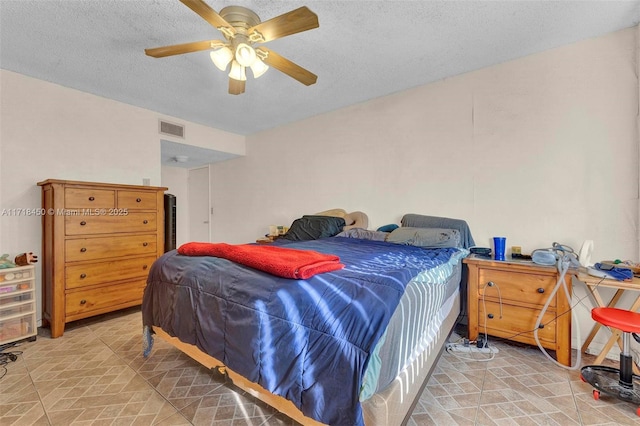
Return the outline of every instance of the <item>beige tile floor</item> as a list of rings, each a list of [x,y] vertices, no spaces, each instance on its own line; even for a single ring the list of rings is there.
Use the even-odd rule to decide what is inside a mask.
[[[8,364],[6,374],[0,380],[0,425],[295,425],[291,420],[251,397],[226,385],[206,369],[159,339],[148,359],[141,356],[141,317],[138,309],[130,309],[68,325],[63,337],[51,340],[43,329],[35,342],[27,342],[11,350],[23,352],[16,361]],[[580,381],[578,372],[562,369],[549,362],[536,348],[489,339],[500,351],[490,362],[468,361],[447,353],[443,354],[409,421],[409,426],[426,425],[601,425],[640,424],[633,405],[603,397],[598,401],[593,400],[590,386]]]

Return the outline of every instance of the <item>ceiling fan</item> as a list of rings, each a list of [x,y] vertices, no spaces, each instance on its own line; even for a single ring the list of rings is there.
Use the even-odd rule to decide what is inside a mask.
[[[157,58],[213,49],[210,55],[215,66],[224,72],[231,63],[229,75],[229,93],[238,95],[245,92],[246,68],[250,68],[255,78],[260,77],[271,66],[308,86],[317,82],[316,75],[269,49],[261,45],[254,48],[254,44],[262,43],[319,27],[318,16],[306,7],[301,7],[261,23],[259,16],[249,9],[239,6],[227,6],[217,13],[202,0],[179,0],[184,4],[221,32],[226,40],[207,40],[154,48],[144,50],[147,55]]]

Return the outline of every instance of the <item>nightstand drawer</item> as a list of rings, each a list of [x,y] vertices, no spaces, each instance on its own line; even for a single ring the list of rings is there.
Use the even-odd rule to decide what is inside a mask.
[[[499,303],[485,301],[485,303],[479,303],[478,310],[478,324],[483,332],[486,318],[486,330],[488,334],[513,340],[534,344],[533,331],[540,312],[539,310],[505,304],[502,304],[502,317]],[[543,317],[542,323],[544,327],[539,329],[538,334],[539,340],[554,343],[556,339],[555,313],[547,311]]]
[[[530,304],[543,306],[547,301],[556,284],[556,277],[553,275],[532,274],[490,269],[480,269],[478,273],[479,277],[478,296],[482,297],[484,293],[488,297],[497,298],[501,296],[502,300],[511,300]],[[554,296],[549,307],[556,307],[556,300]],[[486,286],[490,282],[497,284],[493,286]]]

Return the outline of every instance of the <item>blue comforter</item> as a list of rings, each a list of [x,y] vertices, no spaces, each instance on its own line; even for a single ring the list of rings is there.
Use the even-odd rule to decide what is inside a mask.
[[[330,425],[363,425],[359,396],[362,379],[370,354],[384,331],[409,281],[424,270],[446,263],[458,249],[426,249],[383,242],[334,237],[302,242],[282,242],[289,248],[306,249],[339,256],[345,268],[339,271],[317,275],[307,280],[284,279],[219,258],[182,256],[173,251],[166,254],[155,262],[150,272],[142,306],[144,327],[157,326],[184,342],[192,344],[222,362],[229,368],[273,393],[291,400],[305,415]]]

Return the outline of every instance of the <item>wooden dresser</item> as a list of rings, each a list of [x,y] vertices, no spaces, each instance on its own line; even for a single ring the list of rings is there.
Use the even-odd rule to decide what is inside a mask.
[[[478,334],[486,334],[533,345],[536,345],[533,333],[539,314],[552,293],[560,275],[555,266],[543,266],[521,261],[497,261],[479,258],[469,257],[464,260],[468,267],[468,322],[469,340],[477,340]],[[557,361],[564,365],[571,366],[571,306],[562,286],[553,297],[544,316],[537,334],[543,348],[555,351]],[[570,295],[572,274],[567,272],[565,279]]]
[[[62,336],[66,323],[80,319],[140,304],[150,265],[164,252],[164,191],[168,188],[57,180],[50,179],[37,184],[42,187],[43,222],[43,273],[43,325],[50,325],[52,338]]]

